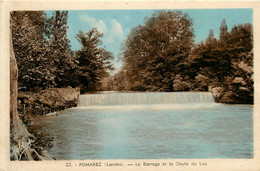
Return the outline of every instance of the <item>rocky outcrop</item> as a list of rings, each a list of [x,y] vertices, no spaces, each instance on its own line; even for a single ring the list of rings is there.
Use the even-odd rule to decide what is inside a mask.
[[[73,88],[69,87],[67,88],[53,88],[42,90],[36,93],[32,92],[19,92],[18,99],[18,112],[24,116],[27,115],[42,115],[56,111],[64,110],[64,109],[76,106],[77,102],[77,98],[80,93],[80,92],[79,88]]]

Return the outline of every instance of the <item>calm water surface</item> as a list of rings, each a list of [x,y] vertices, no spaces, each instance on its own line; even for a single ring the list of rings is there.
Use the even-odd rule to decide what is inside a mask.
[[[249,105],[231,105],[209,104],[188,105],[149,105],[108,107],[74,108],[63,111],[59,116],[48,116],[36,119],[34,120],[33,129],[40,129],[44,132],[54,137],[54,146],[49,152],[57,159],[122,159],[160,159],[193,158],[253,158],[253,106]]]

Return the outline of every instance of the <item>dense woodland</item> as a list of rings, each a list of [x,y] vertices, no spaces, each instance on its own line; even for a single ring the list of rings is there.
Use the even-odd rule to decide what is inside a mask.
[[[80,31],[76,36],[82,47],[77,51],[71,51],[70,42],[67,36],[68,24],[67,26],[68,11],[56,11],[49,19],[44,11],[17,11],[11,13],[12,31],[12,36],[14,52],[17,60],[19,71],[19,79],[18,81],[19,91],[38,91],[42,89],[57,87],[59,88],[68,86],[75,87],[79,87],[83,91],[95,90],[100,86],[102,78],[108,75],[109,70],[113,69],[111,62],[110,62],[113,58],[112,53],[99,46],[102,44],[101,38],[103,35],[98,30],[94,28],[85,33]]]
[[[177,11],[162,11],[156,12],[150,17],[145,18],[144,25],[139,25],[133,28],[127,38],[122,44],[121,57],[123,64],[122,68],[114,75],[109,75],[113,68],[112,64],[113,54],[100,46],[102,43],[101,39],[103,35],[95,28],[86,32],[80,31],[76,36],[81,45],[81,49],[75,51],[71,50],[70,42],[67,36],[68,24],[67,26],[68,11],[55,11],[49,19],[44,11],[17,11],[11,13],[12,33],[12,37],[15,56],[17,60],[19,71],[19,76],[18,83],[19,91],[37,91],[48,88],[57,87],[80,87],[82,92],[97,90],[140,91],[210,91],[214,94],[216,101],[228,103],[253,103],[253,45],[252,24],[235,25],[228,31],[227,25],[225,19],[220,24],[220,37],[215,39],[213,30],[210,30],[208,38],[204,41],[198,44],[194,44],[194,37],[193,24],[188,14]]]
[[[254,91],[253,86],[253,45],[252,24],[246,24],[234,26],[229,33],[225,19],[220,24],[220,35],[218,39],[214,37],[214,33],[211,29],[206,40],[198,44],[194,44],[194,38],[192,22],[188,15],[178,11],[162,11],[154,13],[150,18],[147,18],[144,25],[140,25],[132,29],[122,47],[122,54],[123,66],[117,74],[111,77],[107,78],[108,84],[107,89],[120,91],[124,90],[145,91],[211,91],[218,102],[231,103],[253,103],[253,95]]]

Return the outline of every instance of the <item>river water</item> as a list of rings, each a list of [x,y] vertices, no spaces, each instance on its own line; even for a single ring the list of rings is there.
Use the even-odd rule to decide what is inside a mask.
[[[187,103],[185,104],[164,104],[158,105],[154,104],[136,105],[110,106],[93,106],[67,109],[58,115],[39,117],[34,120],[32,127],[54,137],[53,148],[50,149],[49,153],[59,160],[82,159],[151,159],[212,158],[253,158],[253,105],[228,105],[212,103],[205,103],[191,104]]]

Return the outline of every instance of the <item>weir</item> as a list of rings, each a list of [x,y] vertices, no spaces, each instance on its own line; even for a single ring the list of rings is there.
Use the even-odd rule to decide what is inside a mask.
[[[213,95],[209,92],[144,92],[142,93],[122,93],[100,94],[88,94],[80,95],[78,98],[78,102],[77,106],[79,107],[98,106],[104,106],[125,105],[130,105],[157,104],[173,104],[194,103],[214,103]]]

